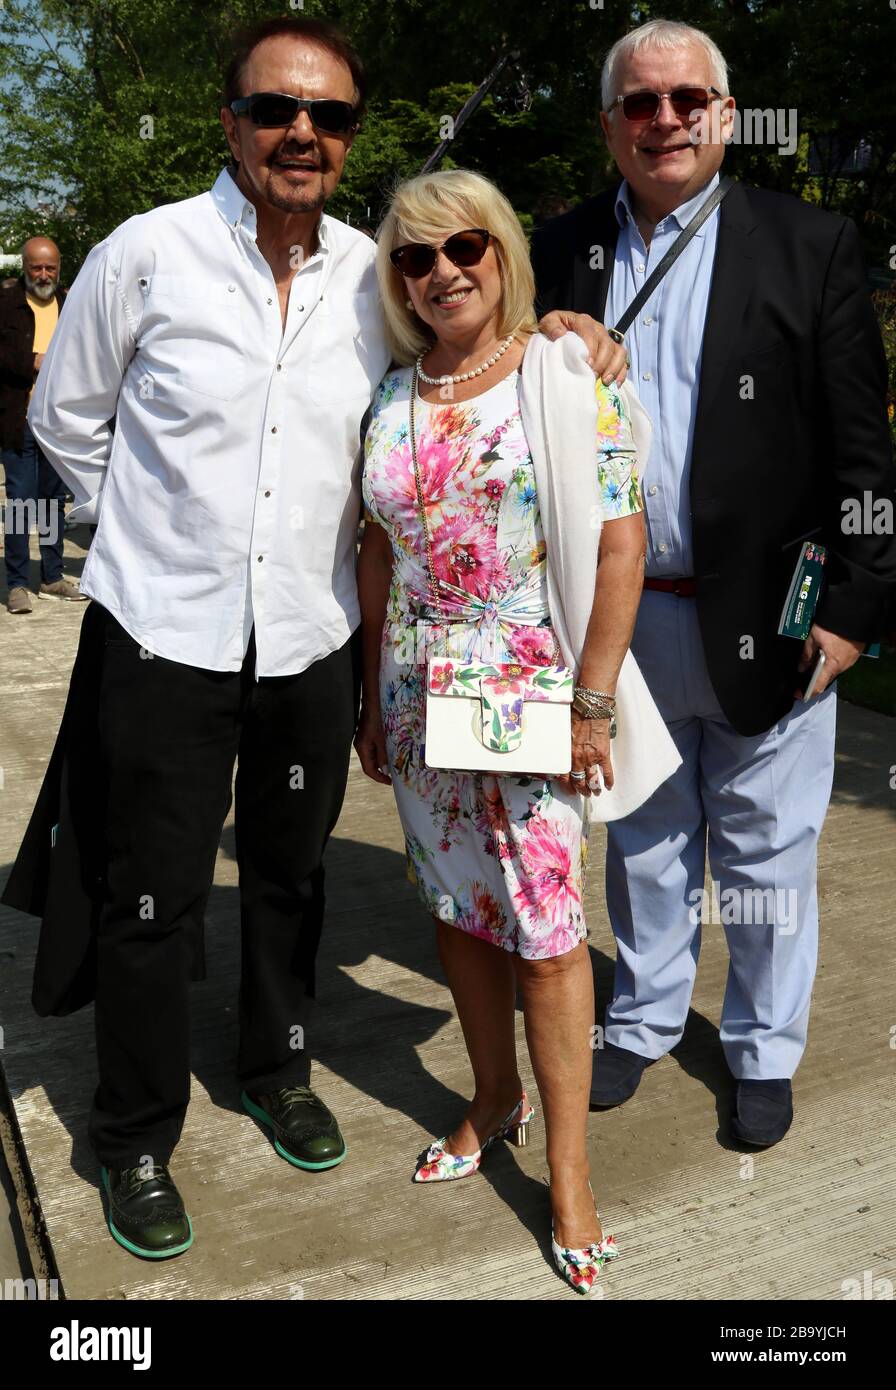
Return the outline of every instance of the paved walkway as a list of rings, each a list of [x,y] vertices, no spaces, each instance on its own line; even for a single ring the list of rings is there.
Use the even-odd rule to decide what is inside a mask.
[[[238,900],[232,826],[225,828],[208,918],[209,981],[193,988],[194,1083],[186,1129],[173,1165],[197,1232],[190,1254],[160,1266],[138,1261],[113,1244],[103,1224],[95,1163],[85,1141],[85,1121],[95,1080],[91,1010],[60,1020],[39,1020],[28,1005],[37,922],[0,908],[0,1017],[6,1042],[2,1060],[65,1294],[75,1298],[342,1299],[576,1298],[551,1271],[543,1130],[537,1121],[529,1149],[501,1149],[472,1180],[437,1188],[411,1185],[413,1161],[431,1135],[444,1132],[461,1113],[471,1079],[428,921],[404,877],[401,834],[390,791],[370,784],[354,763],[346,805],[328,854],[330,906],[321,954],[314,1082],[340,1118],[350,1148],[347,1162],[329,1173],[305,1175],[276,1158],[265,1136],[241,1110],[233,1069],[238,961]],[[896,722],[841,703],[837,781],[821,853],[822,945],[809,1048],[795,1084],[797,1122],[785,1142],[765,1154],[745,1155],[725,1138],[732,1090],[716,1032],[727,963],[721,926],[707,926],[693,1006],[683,1044],[650,1071],[630,1104],[590,1118],[595,1187],[607,1229],[615,1231],[623,1256],[603,1277],[606,1299],[841,1299],[848,1280],[896,1279],[896,1155],[892,1122],[896,792],[889,785],[896,758]],[[14,856],[55,737],[84,607],[44,600],[28,618],[0,614],[0,882]],[[604,837],[597,835],[591,853],[590,924],[596,982],[602,1004],[611,992],[613,942],[598,886]],[[538,1105],[518,1015],[523,1075]],[[69,540],[67,572],[78,574],[83,553]]]

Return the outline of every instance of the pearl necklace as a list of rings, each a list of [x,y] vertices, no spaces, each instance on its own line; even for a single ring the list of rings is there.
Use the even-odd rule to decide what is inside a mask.
[[[478,376],[495,364],[514,342],[516,336],[512,334],[506,338],[493,355],[482,364],[474,369],[458,375],[445,375],[438,377],[431,377],[423,370],[422,363],[425,353],[421,353],[416,362],[417,371],[420,378],[428,384],[436,385],[459,384]]]

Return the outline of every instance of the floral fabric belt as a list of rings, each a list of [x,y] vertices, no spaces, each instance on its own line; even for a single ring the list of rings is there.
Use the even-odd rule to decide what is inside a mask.
[[[419,598],[415,604],[415,632],[406,639],[415,643],[415,660],[424,662],[434,655],[449,656],[458,661],[471,660],[502,662],[514,627],[521,625],[535,628],[550,622],[543,580],[536,571],[535,581],[513,588],[496,598],[483,599],[445,581],[439,581],[444,611],[440,614],[430,602]]]

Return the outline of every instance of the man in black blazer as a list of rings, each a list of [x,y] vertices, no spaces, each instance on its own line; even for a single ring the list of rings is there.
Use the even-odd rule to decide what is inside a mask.
[[[684,1027],[708,903],[704,890],[705,843],[731,959],[720,1033],[728,1064],[738,1083],[733,1132],[758,1147],[778,1142],[792,1122],[791,1078],[804,1049],[817,950],[816,847],[833,776],[835,695],[832,684],[884,630],[896,577],[893,464],[885,411],[886,367],[853,223],[794,198],[735,184],[637,314],[626,336],[635,386],[654,421],[653,443],[642,479],[649,534],[645,587],[632,648],[682,755],[684,765],[639,811],[608,828],[607,899],[618,947],[616,982],[602,1048],[596,1050],[592,1103],[613,1106],[633,1095],[646,1066],[678,1043]],[[609,54],[603,71],[601,124],[624,182],[538,229],[531,248],[540,310],[571,308],[613,325],[716,183],[735,118],[724,58],[706,34],[663,19],[627,34]],[[788,587],[805,540],[827,546],[826,585],[806,643],[776,635]],[[810,701],[799,697],[821,650],[827,659]]]
[[[6,548],[7,609],[12,614],[32,613],[29,549],[29,529],[38,531],[41,566],[40,594],[68,601],[84,601],[77,584],[63,575],[63,523],[66,488],[33,437],[25,416],[35,381],[64,304],[65,292],[60,286],[60,252],[53,241],[40,235],[28,239],[22,248],[22,275],[0,282],[0,434],[7,506],[4,521]]]

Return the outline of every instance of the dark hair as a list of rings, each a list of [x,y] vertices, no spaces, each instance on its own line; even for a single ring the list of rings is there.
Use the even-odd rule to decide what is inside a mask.
[[[232,101],[243,94],[241,88],[245,68],[252,51],[266,39],[283,35],[297,38],[326,51],[346,65],[351,73],[356,93],[355,106],[357,120],[361,119],[366,106],[366,75],[361,58],[348,38],[337,26],[326,20],[300,17],[276,17],[241,28],[231,37],[232,56],[225,70],[220,104],[229,108]]]

